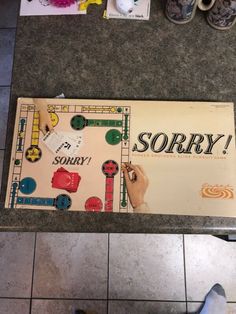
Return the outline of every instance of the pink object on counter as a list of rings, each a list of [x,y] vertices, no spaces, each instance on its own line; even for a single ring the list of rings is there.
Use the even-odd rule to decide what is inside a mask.
[[[61,7],[67,7],[75,3],[76,0],[50,0],[50,4],[54,6]]]

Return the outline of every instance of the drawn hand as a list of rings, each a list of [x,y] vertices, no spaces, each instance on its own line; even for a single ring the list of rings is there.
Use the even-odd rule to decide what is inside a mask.
[[[42,131],[44,135],[49,131],[52,131],[53,129],[52,122],[50,117],[50,113],[48,113],[47,108],[46,101],[43,99],[33,99],[34,105],[35,103],[36,108],[39,112],[39,127],[41,131]]]
[[[124,163],[122,166],[122,170],[124,174],[127,189],[130,201],[133,208],[135,208],[139,206],[144,203],[144,196],[148,186],[149,182],[147,177],[143,169],[140,165],[133,165],[129,163]]]

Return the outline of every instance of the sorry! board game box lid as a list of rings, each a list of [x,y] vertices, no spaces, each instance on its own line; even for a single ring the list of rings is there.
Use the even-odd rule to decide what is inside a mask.
[[[234,103],[200,102],[182,102],[114,100],[45,99],[43,105],[54,128],[44,135],[40,128],[40,113],[34,99],[19,97],[18,101],[5,205],[6,208],[19,208],[70,211],[80,211],[166,214],[224,216],[236,216],[236,163],[234,113]]]

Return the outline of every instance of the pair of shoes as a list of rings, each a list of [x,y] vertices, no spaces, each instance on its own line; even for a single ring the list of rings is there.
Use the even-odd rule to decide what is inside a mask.
[[[236,0],[226,0],[228,1],[220,0],[167,0],[166,5],[166,15],[168,19],[174,23],[179,24],[184,24],[190,22],[194,18],[197,8],[203,11],[209,11],[207,16],[207,20],[210,25],[214,28],[221,30],[225,30],[231,28],[236,22]]]

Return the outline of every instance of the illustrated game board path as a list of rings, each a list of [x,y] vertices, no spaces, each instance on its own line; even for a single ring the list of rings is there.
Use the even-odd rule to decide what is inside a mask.
[[[67,210],[103,211],[110,212],[117,210],[127,212],[129,208],[127,192],[121,167],[122,163],[129,162],[129,122],[130,108],[126,106],[86,105],[85,102],[79,105],[70,101],[69,104],[60,104],[61,100],[57,100],[59,104],[46,104],[55,131],[71,134],[70,132],[78,132],[82,142],[79,155],[66,157],[64,154],[54,155],[42,141],[42,136],[39,126],[39,112],[35,110],[33,102],[21,98],[19,103],[16,120],[18,127],[15,131],[15,145],[13,140],[11,170],[12,176],[9,182],[9,193],[7,207],[14,208],[50,209]],[[68,176],[66,180],[72,180],[72,174],[81,176],[81,182],[78,188],[68,190],[69,194],[61,194],[59,189],[63,189],[62,184],[55,184],[54,176],[63,167]],[[104,184],[92,185],[89,189],[84,186],[87,179],[88,183],[93,177],[100,180],[105,177]],[[93,147],[97,145],[97,137],[103,142],[105,148],[104,155],[100,149],[99,155]],[[66,182],[71,187],[73,182]],[[91,142],[90,148],[88,144],[89,138]],[[98,166],[90,166],[93,162]],[[107,160],[107,155],[112,158]]]

